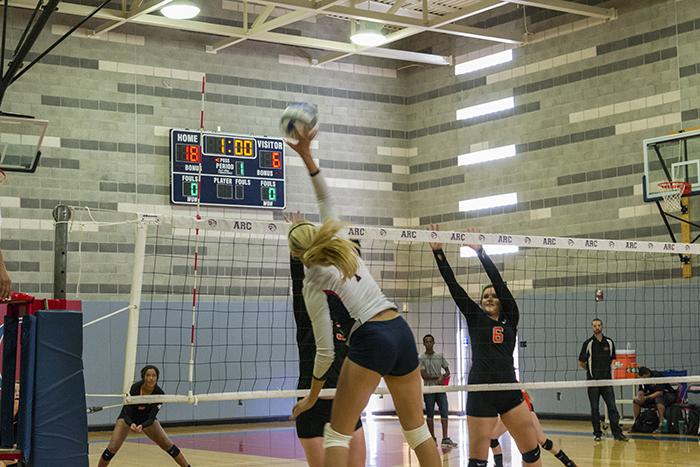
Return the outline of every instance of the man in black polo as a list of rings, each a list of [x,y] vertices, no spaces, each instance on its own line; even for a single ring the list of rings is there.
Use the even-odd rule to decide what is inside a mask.
[[[613,340],[603,335],[603,322],[597,318],[592,321],[593,335],[583,343],[579,357],[579,366],[587,371],[587,380],[601,380],[612,379],[611,368],[612,361],[616,358],[615,347]],[[619,424],[619,414],[616,407],[613,386],[587,387],[591,410],[592,422],[595,441],[600,441],[602,436],[599,407],[599,400],[601,395],[606,405],[610,419],[611,430],[615,439],[621,441],[628,441],[624,435]]]

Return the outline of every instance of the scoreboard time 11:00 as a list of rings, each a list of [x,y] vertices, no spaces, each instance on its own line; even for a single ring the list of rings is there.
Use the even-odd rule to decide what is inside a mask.
[[[171,203],[176,204],[196,205],[199,199],[200,205],[217,206],[250,207],[273,209],[281,209],[285,208],[284,163],[284,140],[277,138],[242,136],[216,132],[203,132],[201,143],[199,131],[172,129],[170,135],[171,177]]]

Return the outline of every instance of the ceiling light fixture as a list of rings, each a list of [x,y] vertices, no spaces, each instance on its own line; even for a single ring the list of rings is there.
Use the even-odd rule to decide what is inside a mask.
[[[357,45],[367,47],[376,47],[385,43],[386,37],[383,33],[383,24],[364,21],[357,21],[353,32],[350,37],[351,42]]]
[[[162,7],[160,11],[166,17],[172,19],[190,19],[196,17],[200,12],[200,8],[191,1],[183,0],[176,0]]]

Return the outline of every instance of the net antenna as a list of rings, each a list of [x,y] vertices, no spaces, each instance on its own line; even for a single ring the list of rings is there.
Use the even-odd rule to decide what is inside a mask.
[[[110,0],[105,0],[91,12],[45,50],[37,55],[35,59],[25,66],[24,61],[53,13],[58,10],[59,0],[38,0],[5,69],[5,54],[8,28],[7,23],[9,15],[9,1],[3,1],[2,34],[0,40],[0,108],[9,87],[69,36],[108,4]],[[36,171],[41,153],[41,147],[49,121],[36,119],[32,116],[7,113],[0,110],[0,173],[11,172],[32,173]]]

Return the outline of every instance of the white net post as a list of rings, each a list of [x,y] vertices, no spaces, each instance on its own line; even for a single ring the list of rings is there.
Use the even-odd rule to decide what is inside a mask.
[[[125,347],[124,372],[122,391],[123,394],[128,394],[133,381],[135,372],[137,344],[138,340],[140,307],[142,288],[146,242],[148,230],[148,223],[143,219],[136,224],[136,233],[134,253],[134,261],[132,271],[132,281],[130,293],[127,331]]]

